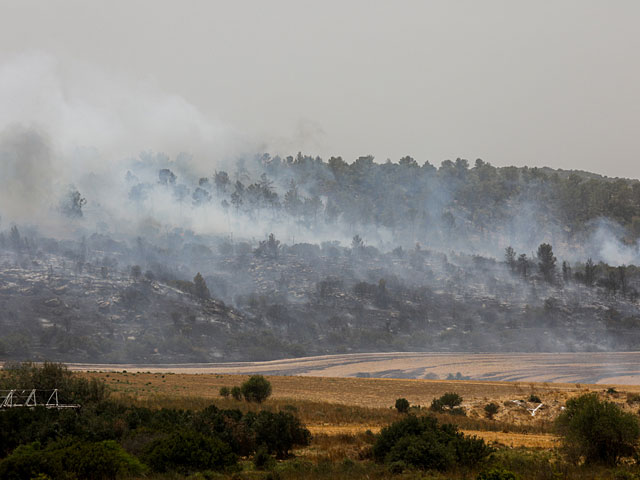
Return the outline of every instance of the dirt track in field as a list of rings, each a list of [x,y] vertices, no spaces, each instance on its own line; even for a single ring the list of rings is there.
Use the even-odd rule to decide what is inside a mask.
[[[141,365],[119,364],[106,365],[86,364],[73,364],[69,367],[76,370],[121,371],[191,373],[246,374],[317,376],[324,377],[360,377],[414,379],[445,379],[450,375],[460,374],[473,380],[490,381],[572,383],[595,384],[640,385],[640,352],[574,353],[472,354],[460,353],[399,353],[347,354],[300,358],[261,362],[212,363],[194,364],[157,364]]]

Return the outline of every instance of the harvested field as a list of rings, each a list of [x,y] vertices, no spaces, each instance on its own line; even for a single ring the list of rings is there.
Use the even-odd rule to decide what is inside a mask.
[[[380,353],[335,355],[289,359],[263,362],[211,363],[205,364],[103,365],[81,364],[69,365],[74,370],[117,370],[186,373],[250,374],[259,373],[265,375],[293,375],[327,377],[355,377],[421,379],[445,379],[450,375],[459,374],[472,380],[522,382],[537,382],[640,385],[640,352],[586,352],[578,353],[466,354],[452,353]]]
[[[556,417],[568,398],[588,392],[597,392],[627,409],[634,408],[626,403],[627,393],[640,393],[640,386],[618,386],[616,394],[606,394],[607,388],[601,385],[589,385],[525,382],[454,381],[402,379],[344,378],[291,376],[270,376],[274,394],[269,400],[276,408],[291,403],[298,408],[305,422],[312,424],[348,425],[355,423],[369,428],[389,424],[395,412],[392,408],[397,398],[406,398],[412,406],[427,408],[434,399],[448,392],[456,392],[464,398],[462,406],[467,410],[467,422],[488,422],[483,409],[489,402],[498,403],[499,409],[494,418],[495,429],[487,425],[483,429],[500,430],[499,424],[528,425],[539,429]],[[227,407],[237,406],[239,402],[219,397],[219,388],[239,385],[247,379],[247,375],[148,373],[127,372],[91,372],[82,374],[104,379],[117,396],[128,397],[139,403],[161,406],[168,406],[177,402],[184,408],[196,408],[205,406],[213,401],[225,403]],[[542,405],[530,398],[539,398]],[[477,429],[471,423],[466,428]]]

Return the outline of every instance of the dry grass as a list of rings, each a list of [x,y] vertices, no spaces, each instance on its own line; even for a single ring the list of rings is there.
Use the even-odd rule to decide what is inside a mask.
[[[80,375],[102,378],[111,387],[114,397],[122,401],[152,408],[167,407],[189,409],[200,409],[214,403],[220,408],[237,408],[244,412],[265,408],[270,410],[293,409],[314,435],[314,442],[302,455],[315,461],[350,458],[354,460],[362,457],[367,449],[370,432],[377,433],[382,428],[401,417],[392,407],[396,398],[405,397],[414,405],[418,404],[424,407],[413,411],[418,415],[425,414],[432,399],[450,391],[455,391],[463,397],[468,416],[439,415],[441,422],[457,424],[462,431],[481,437],[488,442],[511,447],[552,448],[557,445],[557,438],[552,435],[552,419],[569,397],[590,391],[604,392],[602,386],[587,386],[568,384],[413,380],[268,376],[273,386],[273,396],[261,406],[218,396],[220,387],[239,385],[249,377],[244,375],[147,373],[117,372],[105,373],[85,372]],[[513,399],[526,400],[531,393],[537,394],[548,407],[539,411],[537,417],[532,417],[525,408],[512,402]],[[484,417],[483,407],[490,401],[498,402],[501,410],[492,421]],[[619,401],[624,404],[627,397],[620,386]]]

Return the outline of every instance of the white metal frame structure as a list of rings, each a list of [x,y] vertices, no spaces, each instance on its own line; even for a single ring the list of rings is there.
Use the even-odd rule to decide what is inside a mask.
[[[11,389],[13,390],[0,390],[0,410],[9,408],[26,407],[32,408],[40,406],[50,409],[64,409],[68,408],[75,409],[80,408],[80,404],[64,404],[59,402],[58,393],[58,389],[48,390],[41,390],[37,389],[25,390]],[[38,403],[38,395],[39,391],[42,399],[47,398],[47,401]]]

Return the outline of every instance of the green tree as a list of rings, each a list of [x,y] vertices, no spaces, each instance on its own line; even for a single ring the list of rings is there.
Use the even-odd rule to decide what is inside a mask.
[[[269,453],[275,454],[277,458],[282,459],[287,457],[291,448],[296,445],[305,446],[309,444],[311,436],[309,431],[301,424],[300,420],[289,412],[279,412],[275,413],[263,410],[257,414],[247,414],[245,421],[256,434],[256,445],[264,445]]]
[[[231,395],[234,399],[238,401],[242,399],[242,389],[238,386],[233,386],[231,390]]]
[[[583,458],[586,463],[600,463],[608,465],[616,465],[622,458],[633,456],[637,451],[637,443],[640,436],[640,426],[636,416],[623,410],[613,402],[601,401],[596,393],[590,393],[567,401],[565,410],[560,414],[556,421],[557,430],[562,435],[564,448],[570,459],[576,462]]]
[[[457,430],[456,426],[449,424],[440,426],[434,417],[422,417],[418,418],[413,415],[408,415],[402,419],[382,429],[373,447],[373,455],[376,461],[391,464],[396,464],[443,471],[457,466],[473,467],[488,456],[493,451],[481,439],[465,436]]]
[[[237,457],[232,451],[229,445],[217,438],[208,436],[194,431],[182,430],[174,433],[167,437],[156,440],[147,448],[147,453],[142,459],[155,470],[161,472],[176,470],[186,472],[205,469],[218,470],[234,465],[237,461]]]
[[[243,395],[246,400],[250,402],[262,403],[265,400],[271,395],[272,387],[269,381],[263,375],[253,375],[245,382],[240,387]]]
[[[492,402],[485,405],[484,410],[486,415],[489,419],[493,419],[493,417],[499,410],[499,406],[496,402]]]
[[[409,409],[410,405],[409,401],[407,399],[403,398],[398,398],[395,403],[395,407],[398,412],[401,413],[407,413]]]
[[[436,399],[433,399],[430,409],[435,412],[445,413],[444,412],[455,414],[460,414],[464,415],[464,409],[460,407],[463,400],[461,396],[453,392],[449,392]]]

